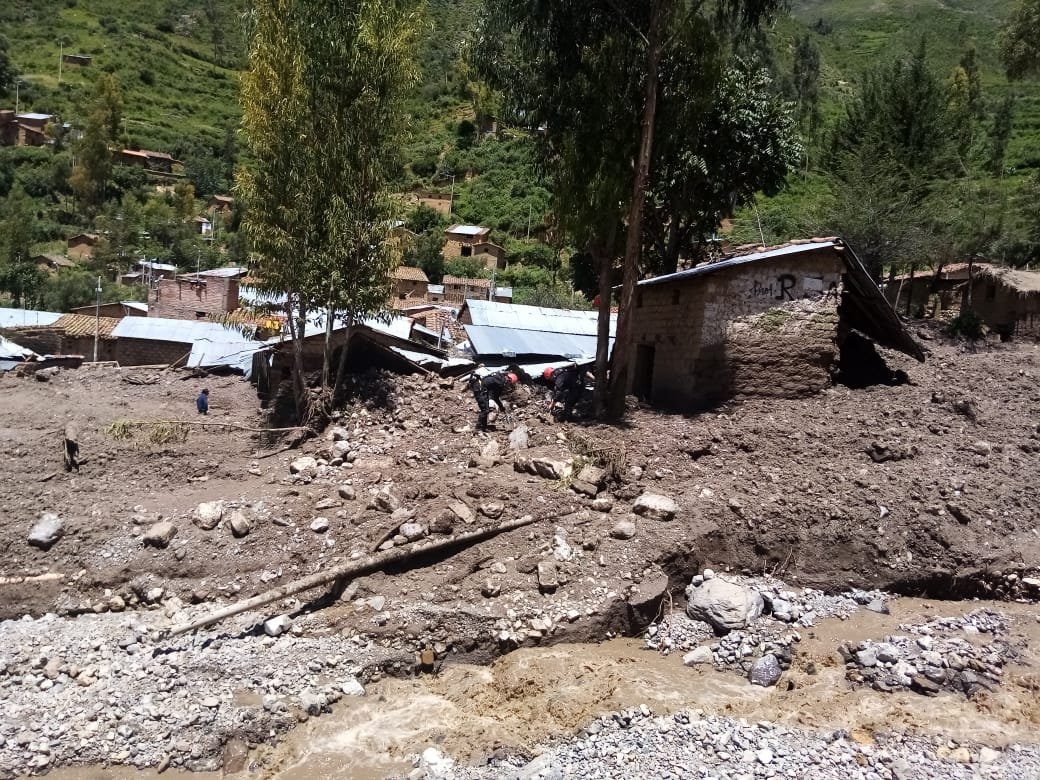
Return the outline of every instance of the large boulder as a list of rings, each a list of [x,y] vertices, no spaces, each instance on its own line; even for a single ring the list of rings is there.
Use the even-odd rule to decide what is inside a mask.
[[[690,618],[708,623],[719,632],[726,632],[745,627],[762,614],[764,603],[762,596],[755,590],[717,578],[712,578],[697,586],[692,584],[685,592],[688,600],[686,610]]]
[[[159,548],[164,548],[168,546],[178,531],[176,527],[171,521],[159,521],[150,526],[143,536],[143,542],[145,546],[153,546]]]
[[[64,535],[64,523],[57,514],[47,512],[42,514],[40,518],[31,529],[28,536],[28,544],[46,551]]]
[[[633,506],[633,511],[639,515],[665,521],[672,520],[678,511],[678,506],[674,500],[666,496],[652,493],[645,493],[637,498]]]
[[[291,474],[306,475],[312,476],[316,473],[318,465],[317,461],[314,457],[308,456],[302,456],[293,460],[290,464],[289,469]]]

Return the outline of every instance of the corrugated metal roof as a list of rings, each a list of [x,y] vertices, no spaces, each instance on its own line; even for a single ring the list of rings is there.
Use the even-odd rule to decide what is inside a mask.
[[[161,263],[143,260],[142,261],[138,261],[136,265],[142,268],[149,268],[154,271],[168,271],[177,272],[178,269],[176,265]]]
[[[122,318],[104,317],[95,317],[90,315],[69,313],[64,315],[54,323],[53,327],[63,329],[67,336],[94,336],[96,328],[99,336],[104,339],[112,339],[114,330]]]
[[[5,308],[0,308],[0,328],[43,326],[50,326],[63,316],[62,313],[49,312],[32,310]]]
[[[479,355],[523,355],[558,356],[576,360],[595,358],[597,340],[595,335],[584,335],[480,325],[465,325],[465,330],[475,353]],[[610,342],[612,350],[614,341],[613,337]]]
[[[474,325],[524,330],[596,336],[598,323],[598,311],[569,310],[478,300],[468,300],[466,306]],[[610,329],[612,334],[616,330],[617,316],[611,315]]]
[[[207,277],[230,278],[243,276],[248,273],[248,268],[244,267],[222,267],[199,272],[196,276]]]
[[[459,225],[451,225],[445,232],[451,234],[478,236],[490,233],[490,228],[473,225]]]
[[[216,342],[239,341],[250,342],[236,330],[215,322],[148,317],[124,317],[113,330],[112,335],[118,338],[129,338],[182,343],[193,343],[199,340],[206,340]]]
[[[36,355],[32,350],[25,348],[0,335],[0,360],[16,361],[27,360],[32,358]]]
[[[128,309],[132,309],[137,311],[148,312],[148,304],[136,301],[121,301],[121,305]]]
[[[271,348],[267,343],[253,341],[229,339],[224,341],[218,340],[201,340],[194,342],[186,366],[190,368],[210,368],[220,366],[230,366],[242,371],[247,378],[251,375],[253,356],[256,352]]]
[[[713,263],[709,263],[674,273],[637,282],[639,286],[647,286],[687,279],[746,264],[765,261],[789,255],[829,248],[835,248],[838,244],[834,241],[822,241],[791,244],[779,248],[741,255]]]
[[[21,113],[16,115],[16,119],[43,120],[48,120],[52,118],[52,114],[28,112],[30,113]]]

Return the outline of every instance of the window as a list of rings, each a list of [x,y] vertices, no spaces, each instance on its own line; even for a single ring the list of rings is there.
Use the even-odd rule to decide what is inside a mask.
[[[465,246],[465,245],[461,247],[461,257],[468,257],[472,256],[472,251],[473,251],[471,246]]]

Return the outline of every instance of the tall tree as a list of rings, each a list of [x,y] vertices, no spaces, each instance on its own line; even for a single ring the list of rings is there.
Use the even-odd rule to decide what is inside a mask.
[[[0,230],[0,288],[10,295],[16,308],[33,305],[39,293],[43,281],[41,273],[29,257],[35,219],[30,200],[20,186],[15,185],[5,202]]]
[[[17,76],[17,73],[9,55],[9,44],[6,38],[0,33],[0,94],[6,94]]]
[[[804,133],[811,138],[820,124],[819,97],[819,87],[821,62],[819,50],[809,33],[796,40],[792,73],[792,83],[797,109],[798,120]]]
[[[507,94],[514,103],[513,113],[544,129],[546,156],[554,182],[555,207],[560,224],[568,228],[578,245],[597,257],[600,277],[599,340],[597,355],[597,407],[602,406],[613,270],[620,234],[625,233],[620,314],[610,374],[610,416],[622,414],[629,370],[631,302],[643,255],[645,202],[655,174],[654,148],[662,135],[686,131],[658,121],[658,110],[669,98],[695,101],[711,94],[722,70],[718,64],[735,34],[753,28],[782,4],[773,0],[714,0],[653,0],[640,4],[620,4],[610,0],[562,0],[550,4],[535,0],[489,0],[477,59],[495,87]],[[678,66],[689,59],[692,43],[696,68]]]
[[[94,214],[108,195],[108,185],[112,172],[112,145],[120,141],[123,101],[118,81],[113,74],[102,74],[96,83],[91,101],[87,107],[83,133],[76,147],[76,162],[71,171],[69,184],[74,193],[89,213]]]
[[[1040,72],[1040,0],[1019,0],[1000,38],[1000,53],[1009,78],[1019,79],[1031,74]]]
[[[251,240],[260,289],[285,294],[293,353],[293,383],[299,417],[306,420],[310,404],[303,374],[303,342],[310,313],[324,312],[327,337],[338,316],[350,323],[386,308],[392,257],[384,242],[392,210],[386,183],[399,137],[402,95],[414,78],[414,47],[420,19],[414,0],[359,0],[346,9],[337,0],[257,0],[249,71],[243,77],[243,134],[251,161],[239,174],[238,191],[247,204],[243,223]],[[327,348],[323,374],[326,385],[331,377],[330,352]],[[341,381],[344,364],[341,360],[336,381]]]

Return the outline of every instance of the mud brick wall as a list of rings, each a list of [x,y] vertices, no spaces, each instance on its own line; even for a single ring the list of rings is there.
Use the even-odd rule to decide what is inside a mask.
[[[972,308],[983,320],[990,329],[1003,336],[1021,340],[1040,339],[1040,292],[1022,296],[1015,290],[991,278],[975,279],[972,294]]]
[[[817,250],[729,268],[699,276],[638,288],[633,324],[635,351],[631,390],[647,395],[654,405],[679,410],[705,409],[731,398],[755,396],[794,397],[817,392],[830,384],[830,368],[839,355],[839,306],[842,287],[843,260],[831,249]]]
[[[176,319],[198,319],[202,316],[226,314],[239,308],[238,293],[238,279],[217,277],[207,277],[203,283],[184,278],[161,279],[156,288],[149,296],[149,316]]]
[[[129,366],[171,364],[186,357],[190,353],[192,345],[187,343],[173,342],[127,338],[117,338],[114,359],[122,366]]]

